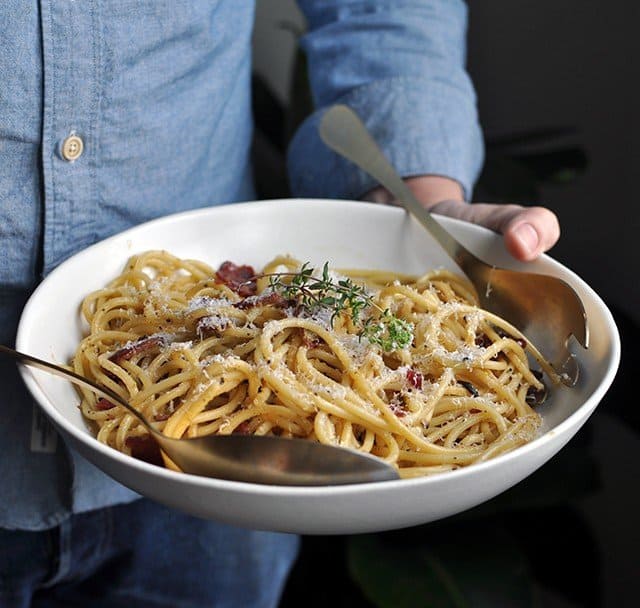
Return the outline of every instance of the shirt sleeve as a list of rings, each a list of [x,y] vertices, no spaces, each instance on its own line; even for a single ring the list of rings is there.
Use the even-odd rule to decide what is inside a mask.
[[[293,137],[288,150],[289,175],[292,193],[302,197],[358,198],[378,184],[372,178],[328,149],[318,137],[318,124],[324,109],[335,103],[347,104],[358,114],[400,174],[405,177],[427,174],[446,176],[459,181],[468,200],[483,161],[483,145],[473,86],[465,68],[467,16],[467,5],[460,0],[299,0],[299,5],[307,20],[308,31],[301,41],[307,59],[315,110],[304,122]]]

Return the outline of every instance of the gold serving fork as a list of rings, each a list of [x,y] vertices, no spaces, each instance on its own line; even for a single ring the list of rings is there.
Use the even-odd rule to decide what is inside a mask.
[[[503,269],[484,262],[471,253],[435,220],[419,202],[385,156],[358,116],[347,106],[339,104],[331,107],[324,113],[319,126],[320,137],[328,147],[355,164],[373,177],[393,195],[401,205],[427,229],[476,287],[482,307],[507,320],[530,339],[551,364],[566,386],[575,386],[579,375],[579,363],[568,347],[572,335],[583,348],[588,348],[588,332],[587,317],[582,301],[574,289],[561,279],[547,275]]]

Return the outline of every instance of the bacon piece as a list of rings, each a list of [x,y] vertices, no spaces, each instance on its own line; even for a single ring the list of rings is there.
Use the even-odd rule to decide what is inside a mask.
[[[484,334],[480,334],[482,335],[477,336],[475,340],[475,344],[480,347],[483,348],[488,348],[492,343],[492,342],[489,337]]]
[[[131,450],[131,455],[136,458],[143,461],[160,466],[164,466],[164,462],[161,455],[160,449],[156,441],[149,435],[143,435],[141,436],[131,436],[126,438],[125,443]]]
[[[399,418],[406,416],[408,412],[407,408],[404,402],[401,397],[401,393],[395,392],[389,402],[389,406],[392,412]]]
[[[417,389],[417,390],[421,390],[423,386],[423,376],[421,372],[415,370],[411,368],[407,370],[406,375],[407,380],[411,386]]]
[[[164,406],[163,410],[156,413],[152,418],[156,421],[166,421],[175,413],[176,409],[175,405],[173,400]]]
[[[272,306],[278,308],[286,308],[291,302],[276,292],[272,291],[264,294],[246,297],[242,300],[234,304],[233,306],[241,310],[245,310],[260,306]]]
[[[130,360],[133,356],[150,351],[156,348],[164,347],[166,344],[166,339],[161,336],[149,336],[151,337],[142,338],[121,348],[109,357],[109,360],[117,364],[126,360]]]
[[[247,435],[251,433],[251,425],[249,420],[246,420],[242,422],[233,430],[232,434],[234,434]]]
[[[224,261],[216,273],[216,280],[226,285],[233,291],[242,297],[247,297],[256,294],[257,288],[254,269],[250,266],[246,265],[239,266],[230,261]]]
[[[168,420],[171,416],[172,412],[165,411],[165,412],[157,414],[153,416],[154,421],[164,421]]]
[[[301,330],[302,338],[302,342],[306,348],[315,348],[319,346],[322,342],[321,338],[314,333],[303,328]]]
[[[201,338],[213,336],[220,336],[229,324],[229,320],[214,315],[200,318],[197,322],[195,327],[197,335]]]
[[[110,401],[105,398],[101,398],[96,402],[95,406],[95,410],[101,411],[105,411],[113,408],[117,406],[116,405]]]

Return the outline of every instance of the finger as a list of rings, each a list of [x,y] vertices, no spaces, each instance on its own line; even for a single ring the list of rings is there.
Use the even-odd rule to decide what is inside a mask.
[[[449,200],[438,203],[430,209],[434,212],[481,225],[504,235],[505,246],[515,258],[524,261],[530,261],[551,248],[557,241],[560,235],[560,229],[558,220],[555,214],[547,208],[541,207],[526,207],[510,204],[495,204],[477,203],[469,204],[461,201]]]
[[[556,215],[548,209],[543,207],[528,207],[515,214],[502,229],[507,247],[514,257],[526,261],[534,259],[555,245],[560,235],[560,227]]]

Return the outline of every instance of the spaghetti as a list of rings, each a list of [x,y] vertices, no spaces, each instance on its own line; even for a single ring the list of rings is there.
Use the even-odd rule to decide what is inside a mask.
[[[533,439],[541,422],[532,407],[545,391],[542,374],[531,369],[527,352],[555,382],[553,370],[517,329],[478,306],[474,289],[465,279],[445,271],[435,271],[418,278],[379,271],[316,271],[289,257],[276,257],[256,277],[252,268],[225,262],[217,271],[200,261],[180,259],[164,251],[151,251],[130,258],[122,274],[104,288],[86,296],[81,309],[90,329],[73,357],[74,370],[117,392],[167,436],[178,437],[239,433],[299,437],[369,452],[395,465],[403,478],[450,470],[495,457]],[[81,413],[97,427],[97,439],[123,452],[152,461],[160,454],[144,427],[123,408],[82,389]],[[389,319],[411,335],[404,343],[392,337]],[[166,466],[176,467],[163,455]]]

